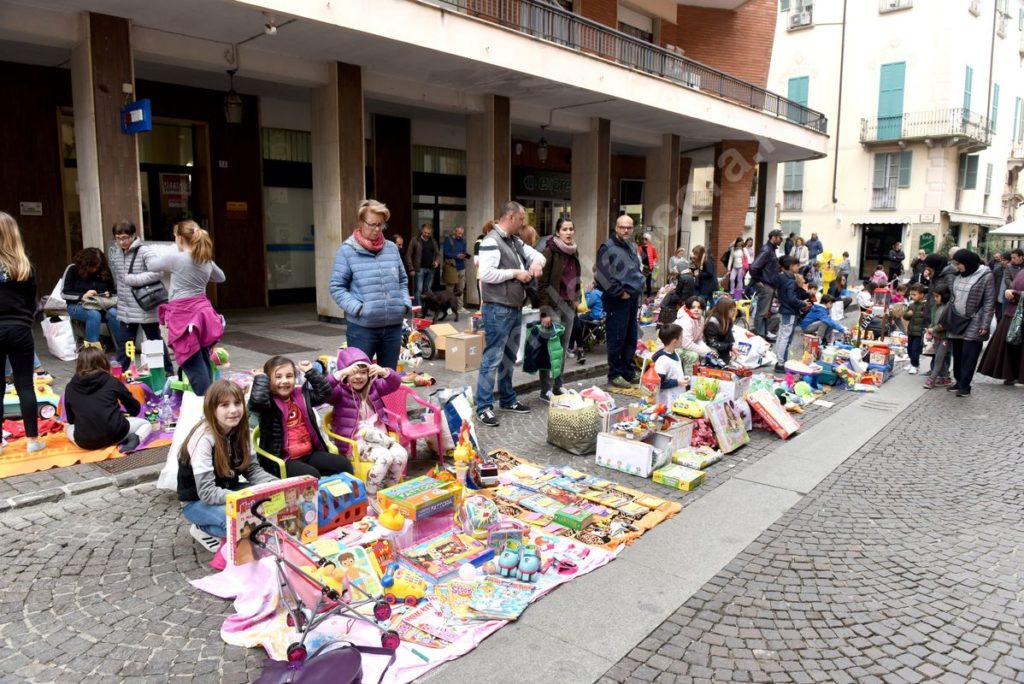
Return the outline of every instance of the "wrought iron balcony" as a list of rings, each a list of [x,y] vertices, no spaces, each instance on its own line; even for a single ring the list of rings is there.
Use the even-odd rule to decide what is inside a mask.
[[[714,191],[709,189],[693,191],[692,207],[694,211],[698,211],[711,210],[712,208]]]
[[[1012,162],[1017,162],[1024,161],[1024,141],[1017,141],[1012,146],[1009,160]]]
[[[510,29],[655,76],[795,123],[809,129],[823,133],[827,132],[827,120],[824,115],[755,85],[687,58],[672,50],[663,48],[540,0],[427,0],[433,4],[492,22]]]
[[[882,188],[873,188],[872,193],[871,210],[894,210],[897,206],[897,188],[895,183],[890,183],[888,187]]]
[[[955,145],[975,150],[987,147],[991,141],[991,132],[988,118],[961,108],[954,108],[943,110],[905,113],[899,116],[866,118],[861,120],[860,142],[865,146],[888,145],[916,141],[930,142],[952,140]]]

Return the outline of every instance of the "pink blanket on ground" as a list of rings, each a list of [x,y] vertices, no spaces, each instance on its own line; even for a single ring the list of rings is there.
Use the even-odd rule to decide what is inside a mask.
[[[229,565],[224,571],[191,582],[195,587],[221,598],[234,598],[235,614],[228,617],[221,628],[221,634],[226,643],[245,647],[263,646],[271,658],[283,660],[289,644],[298,640],[298,634],[287,625],[286,610],[282,605],[277,566],[272,558],[263,558],[255,562],[240,566]],[[445,662],[465,655],[491,634],[505,625],[505,621],[492,620],[471,623],[465,627],[456,627],[462,636],[447,647],[438,649],[416,646],[416,651],[429,658],[426,662],[414,653],[410,644],[403,642],[396,653],[396,662],[385,674],[384,683],[402,684],[420,677]],[[319,626],[306,640],[310,651],[325,641],[342,640],[365,646],[380,646],[380,632],[364,622],[341,617],[332,617]],[[599,568],[615,558],[616,553],[588,546],[589,553],[583,559],[575,558],[578,571],[568,576],[551,572],[541,575],[531,602],[562,584]],[[387,659],[364,655],[363,664],[365,681],[377,681]],[[569,556],[570,542],[562,538],[552,538],[555,556]]]

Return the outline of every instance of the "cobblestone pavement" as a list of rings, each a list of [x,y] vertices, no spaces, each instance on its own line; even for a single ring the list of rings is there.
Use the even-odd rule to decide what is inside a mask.
[[[979,383],[969,400],[958,400],[946,392],[930,391],[758,538],[606,674],[601,682],[644,681],[671,682],[1024,682],[1024,526],[1024,425],[1020,422],[1021,388]]]

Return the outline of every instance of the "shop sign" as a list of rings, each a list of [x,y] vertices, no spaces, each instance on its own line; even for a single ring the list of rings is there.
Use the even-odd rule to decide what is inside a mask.
[[[166,200],[168,209],[188,209],[191,191],[190,184],[190,176],[187,174],[165,173],[159,174],[161,194]]]
[[[571,178],[570,174],[535,169],[519,168],[514,170],[514,195],[521,197],[531,197],[565,199],[571,199]]]
[[[42,202],[28,201],[19,202],[19,207],[20,215],[25,216],[43,216],[43,209]]]
[[[248,207],[247,202],[241,201],[227,201],[226,206],[227,218],[235,220],[246,220],[248,216]]]

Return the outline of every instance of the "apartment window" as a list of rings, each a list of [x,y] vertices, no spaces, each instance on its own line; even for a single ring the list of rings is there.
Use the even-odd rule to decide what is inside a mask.
[[[972,155],[961,154],[959,158],[958,179],[959,189],[970,190],[976,189],[979,158],[978,154]]]
[[[994,166],[992,163],[988,163],[986,167],[986,175],[984,191],[983,206],[983,212],[988,213],[988,204],[991,193],[993,176]]]
[[[996,128],[1000,89],[998,82],[993,84],[992,102],[990,126],[992,134],[996,132]]]
[[[790,78],[788,82],[787,99],[803,107],[807,107],[809,91],[809,77],[805,76]],[[803,119],[806,114],[800,108],[790,105],[787,114],[789,119],[794,122],[803,123]]]
[[[1013,121],[1013,126],[1011,130],[1011,135],[1016,141],[1020,141],[1020,130],[1022,103],[1022,99],[1019,97],[1015,97],[1015,103]]]
[[[804,162],[801,161],[797,162],[788,162],[784,164],[783,205],[783,210],[790,211],[798,211],[802,210],[802,205]]]
[[[963,102],[963,108],[965,113],[971,109],[971,98],[973,75],[973,70],[971,66],[966,66],[965,71],[965,78]]]
[[[896,209],[897,188],[906,188],[910,187],[912,160],[912,151],[880,153],[874,155],[874,168],[872,188],[872,209]]]
[[[653,43],[654,39],[654,26],[652,18],[635,11],[631,9],[620,5],[618,8],[618,28],[621,32],[644,41]]]
[[[801,220],[781,220],[781,229],[784,235],[788,237],[791,232],[796,235],[800,235],[801,229]]]
[[[1018,22],[1018,30],[1024,32],[1024,8],[1019,9]]]
[[[789,0],[780,0],[780,11],[788,11],[790,8],[790,4]]]

